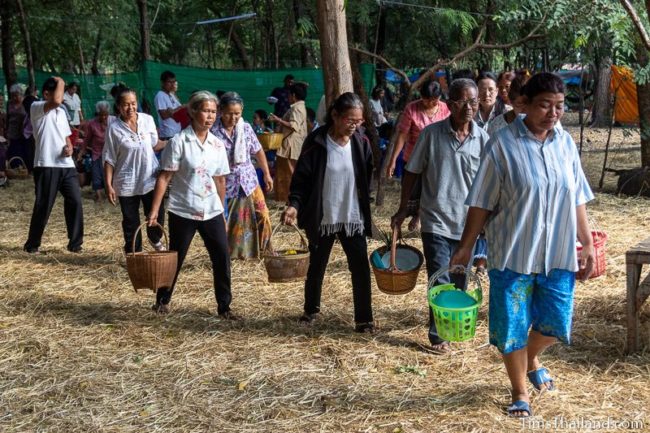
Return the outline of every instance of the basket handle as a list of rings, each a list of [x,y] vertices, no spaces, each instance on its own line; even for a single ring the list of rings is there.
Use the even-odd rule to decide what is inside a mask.
[[[135,254],[135,245],[138,233],[142,231],[143,227],[147,227],[148,223],[144,221],[144,223],[140,225],[134,234],[132,241],[132,254]],[[160,227],[161,230],[163,234],[165,241],[165,246],[168,251],[169,249],[169,243],[168,239],[167,234],[163,226],[156,222],[154,226]]]
[[[11,167],[11,162],[15,160],[19,160],[21,164],[19,168],[27,168],[25,161],[19,156],[15,156],[6,161],[6,167],[9,168]]]
[[[295,223],[293,224],[289,224],[288,226],[292,227],[300,236],[300,241],[302,249],[307,249],[308,247],[307,241],[304,236],[300,229],[299,229]],[[272,253],[275,252],[272,246],[272,242],[271,241],[277,230],[281,227],[286,225],[282,224],[277,224],[274,228],[267,244],[266,250]]]
[[[461,265],[457,265],[450,268],[442,268],[435,272],[429,279],[427,285],[429,291],[434,287],[435,281],[446,272],[457,273],[461,273],[461,271],[474,282],[477,286],[478,290],[482,292],[481,282],[477,275],[471,270],[469,266],[465,267]],[[463,290],[467,290],[464,287]],[[467,280],[466,283],[467,286]]]
[[[393,271],[394,270],[398,270],[396,264],[396,257],[397,243],[399,236],[399,229],[395,226],[392,231],[392,237],[390,253],[390,257],[389,270]]]
[[[601,227],[592,215],[588,215],[588,223],[590,227],[590,231],[592,232],[596,231],[597,232],[603,232],[602,228]]]

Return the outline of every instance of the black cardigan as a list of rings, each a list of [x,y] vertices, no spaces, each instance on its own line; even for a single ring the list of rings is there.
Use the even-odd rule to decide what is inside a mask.
[[[323,184],[327,161],[327,136],[328,126],[322,126],[311,133],[305,140],[291,181],[288,204],[298,210],[298,226],[305,230],[310,243],[316,243],[320,235],[319,228],[323,217],[322,200]],[[372,176],[373,161],[372,154],[369,144],[359,132],[355,132],[351,138],[351,151],[360,210],[364,220],[364,234],[369,237],[372,235],[371,224],[370,199],[370,184]]]

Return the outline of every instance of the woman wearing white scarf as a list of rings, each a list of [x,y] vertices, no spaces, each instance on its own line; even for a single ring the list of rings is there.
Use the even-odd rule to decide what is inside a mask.
[[[228,211],[228,240],[231,257],[240,259],[259,258],[269,242],[271,235],[271,225],[269,212],[266,206],[264,194],[259,184],[256,172],[251,159],[253,155],[262,171],[267,193],[273,189],[273,184],[265,154],[252,127],[242,119],[243,99],[236,92],[227,92],[220,98],[220,117],[215,123],[211,132],[225,144],[230,166],[230,173],[226,178],[226,203]]]
[[[351,276],[353,296],[355,331],[369,333],[375,331],[371,301],[371,283],[366,236],[371,236],[370,181],[372,174],[372,154],[369,143],[357,129],[364,122],[363,105],[359,97],[352,93],[345,93],[338,97],[329,110],[326,124],[315,131],[306,138],[291,181],[288,205],[281,218],[283,224],[293,224],[297,222],[299,227],[305,230],[309,241],[310,261],[304,292],[305,296],[304,311],[299,321],[307,326],[319,317],[323,280],[333,243],[338,239],[346,255]]]

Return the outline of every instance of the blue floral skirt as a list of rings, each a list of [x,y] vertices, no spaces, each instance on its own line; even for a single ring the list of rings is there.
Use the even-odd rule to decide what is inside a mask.
[[[543,335],[554,337],[569,345],[573,310],[573,302],[575,282],[575,273],[566,270],[554,269],[547,275],[541,274],[520,274],[507,269],[501,271],[493,269],[488,272],[490,281],[489,322],[490,343],[498,348],[501,353],[507,354],[526,347],[528,343],[528,335],[531,328]]]

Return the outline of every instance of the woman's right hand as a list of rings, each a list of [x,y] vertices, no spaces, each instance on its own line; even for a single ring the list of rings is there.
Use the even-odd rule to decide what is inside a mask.
[[[297,209],[291,206],[288,206],[284,211],[281,216],[281,222],[286,225],[293,225],[296,223],[297,215]]]
[[[117,197],[114,189],[110,185],[106,185],[106,195],[110,203],[115,206],[117,203]]]

